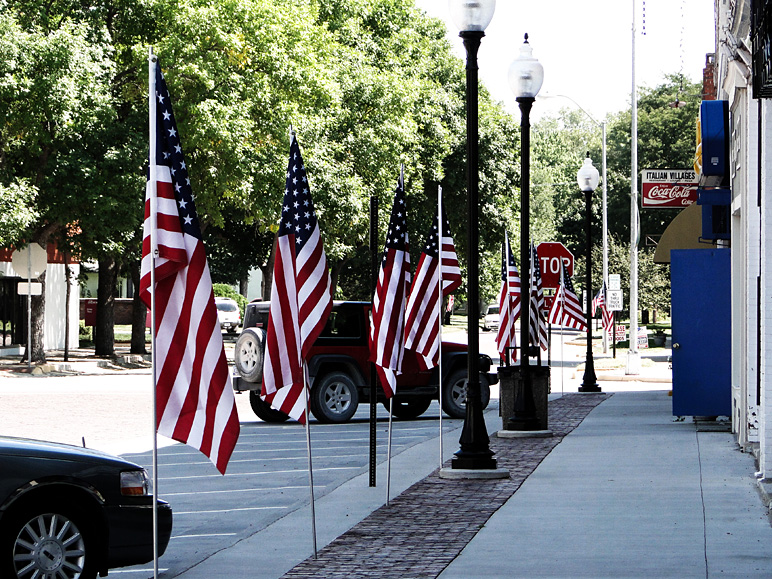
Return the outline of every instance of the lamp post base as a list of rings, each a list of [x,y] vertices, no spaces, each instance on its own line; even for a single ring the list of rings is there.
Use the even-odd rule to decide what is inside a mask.
[[[594,368],[594,360],[591,353],[587,357],[582,385],[578,389],[579,392],[590,393],[598,393],[602,391],[597,382],[597,377]]]
[[[456,470],[497,470],[497,462],[492,452],[466,452],[460,449],[451,462],[451,469]]]

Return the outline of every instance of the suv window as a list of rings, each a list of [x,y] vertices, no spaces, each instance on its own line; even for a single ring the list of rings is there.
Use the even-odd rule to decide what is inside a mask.
[[[319,337],[338,338],[359,338],[361,334],[360,318],[361,314],[356,311],[348,309],[343,309],[337,310],[333,309],[323,330]]]
[[[216,301],[215,304],[217,309],[224,312],[233,312],[238,310],[238,305],[234,302]]]

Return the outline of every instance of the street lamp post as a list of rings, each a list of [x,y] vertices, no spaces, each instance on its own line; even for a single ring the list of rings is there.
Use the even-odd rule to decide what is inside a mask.
[[[518,56],[510,65],[508,79],[521,111],[521,226],[520,249],[521,281],[520,348],[520,375],[519,386],[515,401],[515,413],[509,422],[509,428],[516,430],[538,430],[538,423],[533,406],[530,402],[533,396],[530,366],[530,340],[529,335],[530,303],[530,159],[530,111],[543,82],[543,66],[534,58],[527,34]]]
[[[478,73],[477,54],[485,29],[491,21],[495,8],[495,0],[449,0],[451,16],[460,31],[467,54],[466,74],[467,158],[468,227],[467,232],[467,271],[468,275],[467,294],[468,335],[468,371],[466,413],[460,440],[460,448],[452,461],[452,469],[475,470],[487,470],[496,469],[497,463],[489,446],[490,442],[484,420],[480,389],[479,366],[479,203],[478,195],[479,165],[478,122]]]
[[[577,174],[577,180],[580,190],[584,192],[585,198],[586,219],[585,223],[586,235],[586,288],[587,328],[586,332],[587,346],[585,369],[582,384],[579,388],[579,392],[601,392],[595,371],[592,349],[592,322],[590,313],[592,304],[592,259],[591,224],[592,194],[598,185],[599,173],[593,165],[588,152],[583,164]]]

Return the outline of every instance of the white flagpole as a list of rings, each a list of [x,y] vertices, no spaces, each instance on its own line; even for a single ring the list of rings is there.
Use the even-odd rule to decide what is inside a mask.
[[[387,480],[386,491],[386,501],[387,507],[390,503],[390,486],[391,464],[392,431],[393,401],[393,395],[389,399],[389,417],[388,432],[387,455],[387,474],[386,476]]]
[[[438,351],[439,355],[438,372],[438,392],[439,414],[439,464],[441,470],[443,463],[443,427],[442,390],[443,386],[442,363],[442,326],[443,304],[443,283],[442,276],[443,254],[443,245],[442,241],[443,233],[442,229],[444,224],[442,217],[442,187],[438,185],[438,207],[437,211],[438,221],[438,242],[439,254],[438,271],[439,281],[438,285],[439,301],[438,307],[439,311]]]
[[[396,384],[395,385],[394,391],[389,399],[389,414],[388,431],[387,454],[387,472],[386,476],[387,480],[386,489],[386,501],[387,507],[390,503],[390,486],[391,464],[392,436],[393,410],[393,397],[396,392]],[[404,190],[404,164],[401,164],[400,169],[400,183]],[[394,374],[396,383],[396,371]]]
[[[564,327],[561,323],[561,397],[564,393],[564,379],[565,365],[563,345],[564,345]],[[560,261],[561,269],[561,277],[558,292],[560,292],[563,282],[564,270],[564,266],[562,260]],[[564,299],[560,304],[560,310],[561,314],[560,318],[562,323],[564,316]]]
[[[157,59],[150,46],[149,53],[149,92],[148,96],[149,112],[149,184],[151,234],[151,266],[150,270],[151,278],[151,349],[152,371],[152,396],[153,400],[152,409],[153,431],[152,464],[152,486],[153,514],[152,518],[153,538],[153,578],[158,579],[158,516],[157,507],[158,485],[158,462],[156,389],[157,370],[156,363],[156,298],[155,261],[158,254],[157,233],[157,186],[156,163],[156,87],[155,83]]]
[[[312,457],[310,431],[310,419],[308,399],[308,372],[306,363],[303,360],[304,388],[303,394],[305,402],[305,416],[306,422],[305,426],[306,434],[308,463],[310,498],[311,516],[311,522],[313,549],[313,556],[315,560],[318,556],[317,547],[316,518],[315,513],[314,483],[313,480]]]

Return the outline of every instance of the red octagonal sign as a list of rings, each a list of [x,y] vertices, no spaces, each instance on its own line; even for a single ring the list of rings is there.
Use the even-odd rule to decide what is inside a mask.
[[[544,242],[537,245],[537,251],[542,279],[542,284],[544,288],[558,288],[560,281],[560,262],[562,261],[569,275],[573,277],[574,267],[574,256],[561,242]]]

